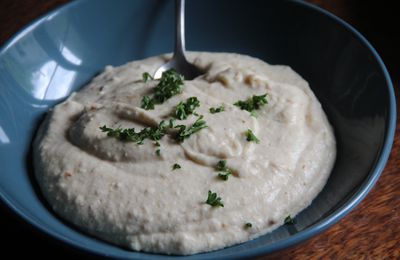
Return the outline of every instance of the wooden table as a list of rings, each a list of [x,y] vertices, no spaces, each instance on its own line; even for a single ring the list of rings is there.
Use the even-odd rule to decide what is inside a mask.
[[[397,123],[396,137],[388,164],[377,184],[363,202],[345,218],[325,232],[293,248],[260,258],[261,259],[307,259],[311,258],[368,259],[400,259],[400,171],[398,166],[400,162],[400,151],[399,123]],[[389,69],[396,87],[397,97],[398,91],[400,70],[400,31],[397,25],[397,15],[395,5],[371,0],[328,0],[324,1],[312,0],[309,1],[330,11],[347,21],[358,29],[371,41],[383,58]],[[3,205],[0,205],[0,235],[9,239],[1,244],[1,254],[12,253],[15,257],[26,255],[26,250],[12,250],[16,245],[19,249],[27,245],[30,249],[30,258],[43,256],[56,257],[62,256],[88,259],[93,257],[66,246],[36,231],[18,218]],[[64,0],[0,0],[0,44],[2,44],[25,25],[39,16],[68,1]],[[36,245],[32,249],[29,245]]]

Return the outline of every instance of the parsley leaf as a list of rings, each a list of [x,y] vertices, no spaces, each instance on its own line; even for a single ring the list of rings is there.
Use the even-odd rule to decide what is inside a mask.
[[[217,170],[222,171],[225,169],[226,169],[226,160],[221,160],[217,163],[216,168]]]
[[[204,128],[207,128],[206,122],[203,120],[203,116],[200,116],[193,124],[192,126],[188,127],[184,125],[178,125],[173,128],[178,128],[179,130],[176,136],[176,139],[181,142],[188,138],[193,134],[199,131]]]
[[[208,197],[205,203],[211,205],[212,207],[221,206],[219,207],[224,207],[224,205],[221,198],[219,197],[218,197],[217,193],[213,193],[213,192],[209,190],[208,193]]]
[[[250,129],[248,129],[245,134],[246,134],[246,140],[250,142],[251,141],[256,142],[254,143],[259,143],[260,141],[254,134]]]
[[[218,177],[225,181],[228,180],[229,175],[233,174],[232,173],[232,170],[227,167],[226,166],[226,160],[220,160],[215,167],[217,171],[219,171]]]
[[[247,228],[251,228],[252,227],[252,223],[247,222],[245,225],[246,230]]]
[[[182,92],[184,77],[176,72],[173,68],[162,73],[162,77],[161,77],[159,82],[155,88],[155,91],[154,98],[156,102],[161,104],[162,103],[173,96]]]
[[[188,98],[186,103],[185,106],[186,111],[188,114],[192,114],[196,108],[200,106],[200,101],[196,98],[198,97],[192,97]]]
[[[158,150],[157,148],[155,152],[157,156],[161,156],[161,152],[159,147]]]
[[[216,108],[212,107],[209,109],[210,113],[214,114],[217,113],[225,111],[225,109],[223,105],[220,106]]]
[[[175,111],[175,115],[174,115],[177,119],[182,120],[187,118],[187,115],[185,109],[185,104],[182,102],[181,102],[176,106]]]
[[[130,141],[139,143],[140,139],[138,135],[138,133],[136,133],[134,128],[129,128],[125,129],[119,128],[114,129],[106,127],[106,125],[103,126],[99,128],[103,131],[101,132],[107,132],[107,136],[116,138],[117,139],[124,141]]]
[[[182,92],[184,81],[184,77],[176,72],[174,69],[171,69],[163,72],[158,84],[154,89],[154,95],[152,98],[145,96],[142,98],[141,107],[147,110],[154,109],[154,104],[162,104],[166,100]],[[149,78],[153,79],[150,74],[145,72],[143,75],[143,80],[146,82]],[[153,104],[152,106],[147,104]]]
[[[251,113],[253,117],[256,114],[252,113],[255,110],[259,109],[266,104],[268,104],[268,102],[266,98],[267,96],[267,94],[266,94],[258,96],[254,95],[246,100],[244,101],[238,101],[233,105],[240,107],[241,110],[245,110]]]
[[[147,127],[138,132],[135,132],[135,128],[124,128],[126,129],[119,128],[113,129],[109,128],[105,125],[99,128],[102,132],[106,132],[108,137],[113,137],[119,140],[123,141],[134,142],[138,144],[143,144],[145,139],[149,139],[155,141],[159,141],[166,133],[166,125],[164,121],[161,121],[158,127]]]
[[[148,96],[147,95],[143,96],[143,97],[141,101],[141,108],[145,109],[146,110],[153,110],[154,108],[154,100]]]
[[[144,82],[147,82],[149,80],[153,80],[154,78],[147,72],[145,72],[142,74],[142,78]]]
[[[284,222],[285,225],[292,225],[296,224],[295,218],[294,220],[289,214],[285,219]]]
[[[227,181],[229,176],[231,173],[232,172],[226,172],[222,173],[222,172],[218,174],[218,177],[225,181]]]
[[[175,119],[170,119],[169,122],[169,128],[174,128],[174,125],[173,125],[175,121]]]
[[[179,164],[175,163],[174,165],[173,163],[172,170],[181,169],[181,166]]]
[[[191,97],[186,100],[186,102],[187,103],[181,102],[176,106],[175,116],[177,119],[182,120],[187,119],[188,115],[194,113],[195,108],[199,107],[200,105],[200,103],[197,97]]]

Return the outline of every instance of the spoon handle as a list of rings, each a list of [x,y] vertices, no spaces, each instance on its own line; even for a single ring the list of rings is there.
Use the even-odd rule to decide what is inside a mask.
[[[185,0],[176,0],[176,36],[174,56],[185,59],[185,7]]]

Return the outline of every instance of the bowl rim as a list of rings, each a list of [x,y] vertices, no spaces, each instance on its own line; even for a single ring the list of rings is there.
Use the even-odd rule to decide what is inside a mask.
[[[271,253],[300,243],[324,231],[336,223],[344,217],[360,203],[370,191],[379,178],[386,164],[390,154],[394,138],[396,127],[396,102],[393,84],[388,71],[383,61],[375,49],[364,36],[348,23],[335,15],[324,9],[313,4],[299,0],[290,0],[288,1],[323,15],[341,26],[349,32],[366,47],[376,60],[385,79],[388,92],[389,106],[388,120],[386,124],[385,140],[380,152],[378,159],[368,175],[360,185],[360,188],[352,196],[348,198],[344,204],[322,220],[315,223],[306,229],[287,238],[266,246],[254,249],[248,249],[240,253],[233,252],[223,256],[217,256],[222,259],[245,258],[254,257]],[[0,198],[11,210],[37,230],[57,240],[75,248],[91,254],[116,258],[121,258],[121,256],[110,253],[104,253],[85,245],[76,242],[54,231],[43,226],[19,208],[13,203],[13,199],[9,197],[0,189]],[[20,39],[25,36],[48,19],[89,0],[82,0],[80,1],[74,1],[61,5],[54,9],[35,19],[16,33],[0,47],[0,57]],[[167,255],[155,254],[142,255],[143,252],[131,251],[141,254],[140,259],[150,259],[166,257],[172,257]],[[195,258],[207,259],[206,253],[191,256]],[[135,259],[131,255],[124,258]]]

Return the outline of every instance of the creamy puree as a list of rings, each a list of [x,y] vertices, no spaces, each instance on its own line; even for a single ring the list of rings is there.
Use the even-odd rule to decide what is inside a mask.
[[[281,226],[288,215],[294,216],[309,205],[325,185],[335,159],[336,149],[334,135],[320,104],[310,89],[307,82],[287,66],[272,66],[260,60],[243,55],[223,53],[194,53],[189,53],[189,59],[199,66],[206,69],[205,75],[184,83],[182,93],[172,97],[161,104],[156,104],[154,110],[145,110],[140,107],[143,95],[151,96],[158,80],[143,81],[142,74],[147,71],[151,75],[169,56],[165,55],[132,62],[119,67],[108,67],[85,87],[54,108],[49,114],[40,129],[34,145],[35,167],[36,176],[45,197],[57,214],[84,230],[104,240],[135,250],[171,254],[190,254],[218,249],[255,238]],[[208,127],[193,134],[182,142],[175,141],[173,128],[160,141],[160,155],[156,153],[155,142],[147,139],[140,145],[110,137],[98,128],[104,125],[113,128],[135,128],[137,132],[145,127],[157,127],[160,121],[170,119],[177,104],[193,96],[197,97],[201,105],[194,112],[203,116]],[[240,100],[266,93],[268,103],[256,111],[257,117],[233,104]],[[215,167],[220,160],[224,160],[232,173],[226,181],[219,178]],[[213,206],[206,203],[209,190],[218,194],[225,207]],[[190,126],[198,117],[190,114],[186,120],[176,120],[174,124]],[[249,128],[261,142],[247,141],[245,133]],[[224,105],[224,112],[212,114],[208,109]],[[180,169],[171,169],[175,163],[181,165]]]

